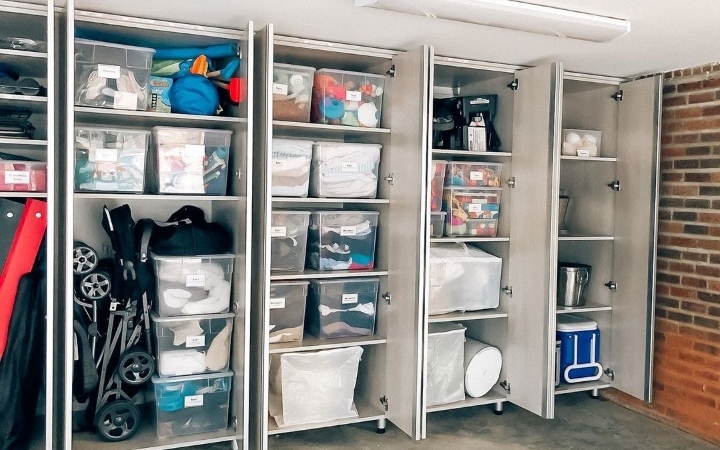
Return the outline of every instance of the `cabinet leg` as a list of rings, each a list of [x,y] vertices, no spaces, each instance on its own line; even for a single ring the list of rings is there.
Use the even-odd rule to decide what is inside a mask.
[[[599,399],[599,389],[593,389],[590,393],[591,398],[595,399]]]
[[[377,422],[377,426],[376,433],[380,434],[384,434],[386,431],[386,419],[384,418],[380,418]]]
[[[504,406],[504,402],[497,402],[496,404],[495,402],[493,413],[496,415],[501,415],[503,414]]]

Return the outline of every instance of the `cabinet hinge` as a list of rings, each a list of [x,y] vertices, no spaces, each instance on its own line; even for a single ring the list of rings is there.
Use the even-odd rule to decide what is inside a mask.
[[[620,90],[616,92],[610,97],[616,101],[622,101],[624,97],[624,91],[622,90]]]
[[[385,412],[387,412],[389,407],[389,401],[387,397],[385,396],[384,396],[380,398],[380,402],[384,407]]]
[[[389,305],[391,304],[392,294],[389,292],[385,292],[387,293],[382,294],[383,299],[386,300],[387,304]]]
[[[508,88],[514,91],[519,89],[519,83],[518,79],[514,79],[512,82],[507,85]]]
[[[609,368],[606,368],[604,371],[605,374],[609,377],[611,381],[614,381],[615,375],[613,369]]]
[[[510,383],[506,380],[503,381],[499,383],[500,387],[503,388],[509,395],[511,392],[511,388]]]
[[[506,183],[508,187],[513,188],[517,187],[516,186],[516,178],[514,177],[512,177],[508,179],[507,183]]]
[[[388,184],[393,185],[394,185],[394,173],[391,173],[384,177],[384,179]]]
[[[612,280],[610,280],[604,284],[608,289],[612,291],[616,291],[617,289],[617,283]]]
[[[234,430],[237,431],[238,429],[238,421],[237,417],[232,417],[231,423]]]
[[[394,78],[396,75],[396,66],[393,64],[390,68],[386,73],[386,74],[392,78]]]
[[[511,298],[512,298],[513,290],[512,286],[506,286],[501,289],[506,295],[507,295]]]
[[[615,180],[607,184],[608,187],[615,191],[620,191],[621,189],[621,184],[619,180]]]

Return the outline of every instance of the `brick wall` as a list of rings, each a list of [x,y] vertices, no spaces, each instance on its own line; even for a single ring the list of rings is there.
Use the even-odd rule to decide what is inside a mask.
[[[665,74],[664,87],[661,160],[661,193],[659,217],[658,260],[654,377],[654,403],[648,405],[615,391],[606,392],[606,397],[660,420],[672,423],[696,435],[720,444],[720,63],[676,71]]]

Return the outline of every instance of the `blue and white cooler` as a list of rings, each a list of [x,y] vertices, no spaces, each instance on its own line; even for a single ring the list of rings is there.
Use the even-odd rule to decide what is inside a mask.
[[[600,349],[600,333],[595,321],[586,318],[565,314],[557,316],[557,339],[560,343],[560,380],[565,383],[577,383],[598,380],[602,375],[603,369],[599,361]]]

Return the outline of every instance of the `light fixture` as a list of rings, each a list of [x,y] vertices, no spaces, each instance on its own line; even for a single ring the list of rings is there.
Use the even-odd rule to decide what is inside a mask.
[[[370,7],[411,14],[503,28],[595,42],[607,42],[618,38],[630,32],[630,21],[621,19],[523,2],[512,0],[355,0],[355,6]]]

